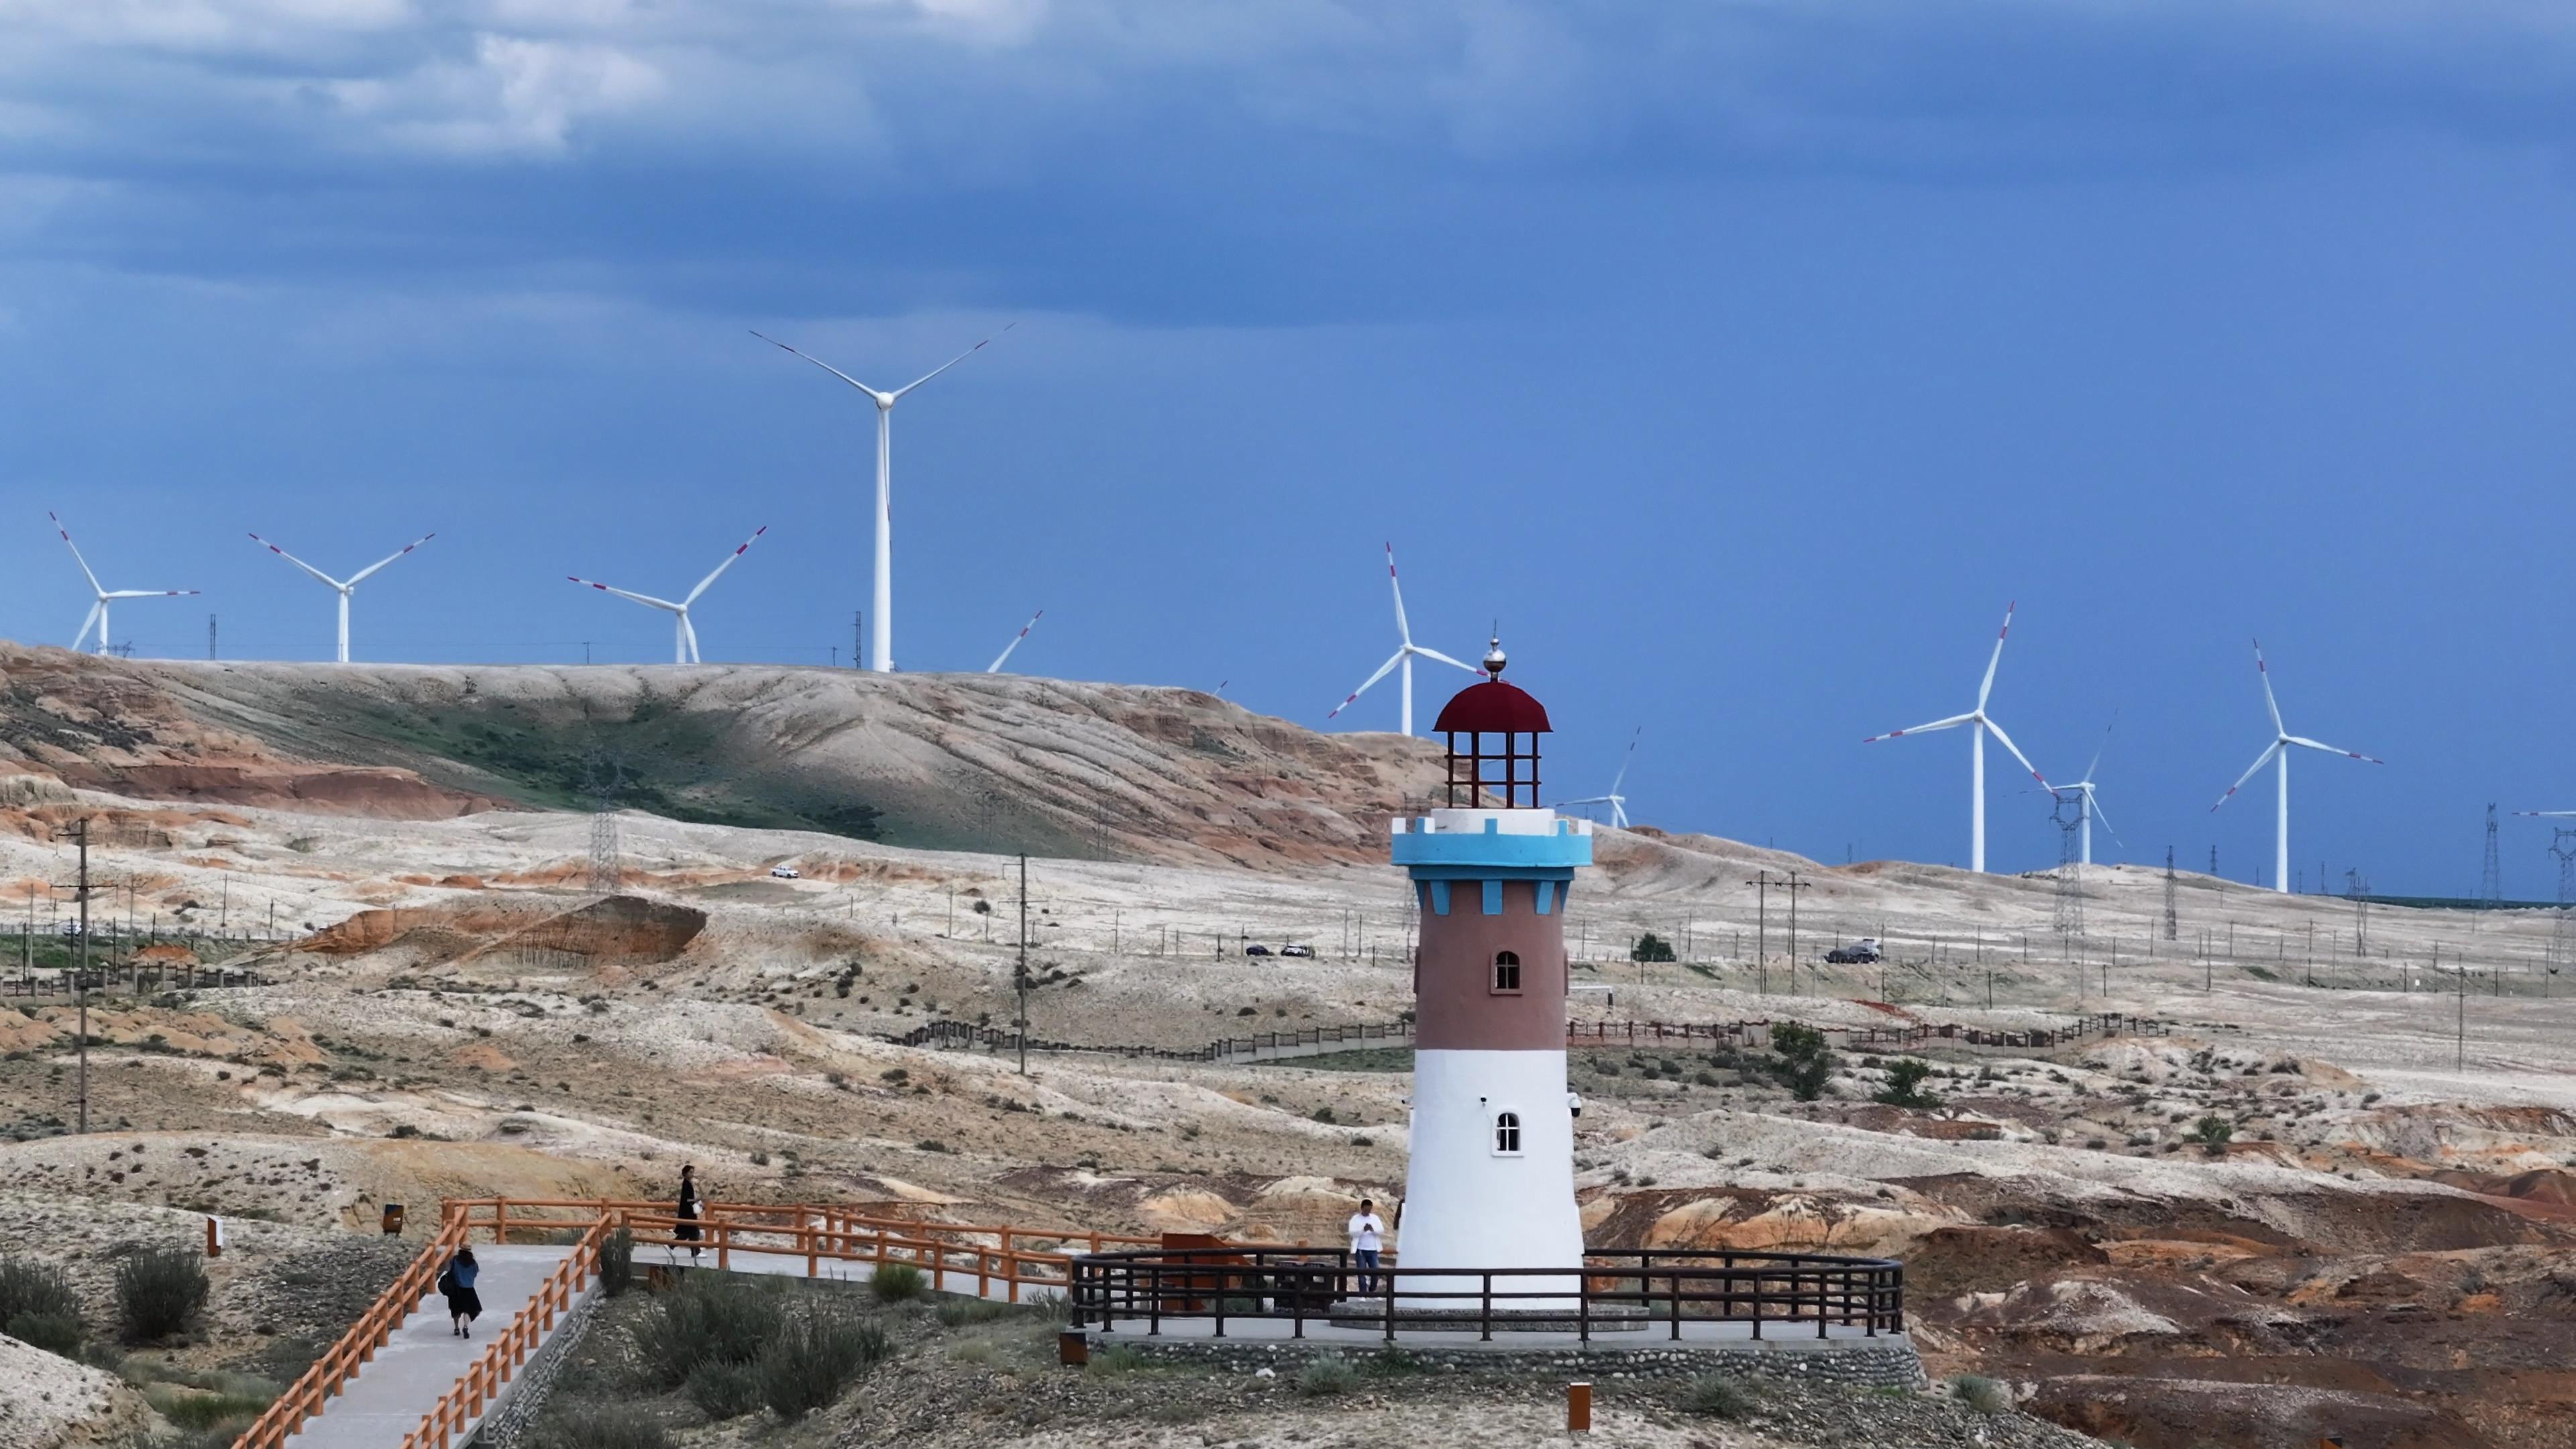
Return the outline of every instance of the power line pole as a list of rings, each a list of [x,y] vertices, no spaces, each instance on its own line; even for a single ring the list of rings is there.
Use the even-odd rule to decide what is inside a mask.
[[[854,611],[854,628],[853,668],[862,670],[866,668],[864,649],[865,645],[864,611]]]
[[[77,900],[80,908],[79,941],[75,970],[75,988],[78,1005],[76,1051],[77,1069],[77,1131],[84,1136],[88,1130],[88,1096],[86,1011],[88,1002],[90,953],[89,817],[82,817],[71,826],[56,832],[56,839],[67,835],[78,844]]]
[[[208,660],[213,662],[218,656],[217,648],[218,644],[217,616],[210,612],[208,623]]]
[[[1018,1069],[1020,1075],[1027,1076],[1028,996],[1030,981],[1028,961],[1028,907],[1027,856],[1023,852],[1019,857],[1019,873],[1020,881],[1018,962],[1015,975],[1017,1007]]]
[[[1797,944],[1798,933],[1797,920],[1797,906],[1800,891],[1812,888],[1812,883],[1804,880],[1799,872],[1791,871],[1785,887],[1789,893],[1788,957],[1789,973],[1789,994],[1796,995],[1796,974],[1799,962]]]
[[[1767,994],[1767,889],[1769,883],[1767,870],[1759,870],[1755,881],[1745,882],[1757,886],[1757,958],[1761,994]]]
[[[2178,883],[2175,867],[2175,855],[2173,847],[2169,844],[2164,883],[2164,938],[2168,941],[2178,941]]]
[[[2491,906],[2501,903],[2502,897],[2498,827],[2498,806],[2490,802],[2486,808],[2483,858],[2480,899]]]

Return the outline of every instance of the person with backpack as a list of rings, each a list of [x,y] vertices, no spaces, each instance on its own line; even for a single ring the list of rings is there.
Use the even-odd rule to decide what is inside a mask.
[[[462,1246],[441,1272],[435,1287],[445,1296],[451,1317],[453,1336],[470,1338],[470,1324],[483,1310],[475,1285],[479,1274],[479,1265],[469,1246]]]

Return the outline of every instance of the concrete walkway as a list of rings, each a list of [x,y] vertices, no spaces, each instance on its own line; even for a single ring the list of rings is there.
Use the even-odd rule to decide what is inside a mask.
[[[474,1249],[481,1270],[476,1287],[485,1309],[466,1339],[454,1337],[444,1298],[434,1292],[425,1297],[349,1384],[287,1442],[299,1449],[399,1449],[403,1441],[509,1323],[525,1309],[541,1284],[573,1250],[568,1246],[485,1246]]]
[[[730,1252],[726,1271],[798,1278],[807,1277],[805,1256],[790,1252],[766,1252],[737,1248]],[[975,1275],[952,1268],[932,1279],[926,1264],[922,1269],[937,1292],[998,1302],[1011,1302],[1010,1283],[999,1278],[986,1278],[980,1287]],[[694,1263],[686,1249],[638,1244],[633,1261],[638,1274],[657,1268],[716,1270],[718,1256],[712,1248],[703,1250]],[[819,1281],[865,1283],[874,1276],[874,1263],[817,1258],[813,1277]],[[1063,1291],[1060,1286],[1052,1290],[1023,1284],[1020,1296],[1023,1303],[1036,1292]]]
[[[1617,1330],[1595,1326],[1590,1345],[1597,1349],[1641,1349],[1722,1345],[1793,1353],[1848,1348],[1868,1342],[1910,1347],[1911,1340],[1902,1332],[1869,1333],[1860,1326],[1834,1324],[1822,1338],[1813,1322],[1765,1320],[1761,1339],[1753,1338],[1751,1321],[1684,1318],[1676,1341],[1666,1320],[1635,1321]],[[1397,1346],[1506,1352],[1579,1348],[1583,1341],[1576,1331],[1522,1331],[1498,1328],[1491,1341],[1481,1340],[1474,1325],[1455,1331],[1407,1328],[1399,1321]],[[1106,1328],[1094,1316],[1085,1331],[1111,1341],[1152,1338],[1215,1341],[1213,1318],[1165,1316],[1157,1328],[1148,1318],[1121,1316]],[[1338,1326],[1317,1317],[1304,1323],[1304,1340],[1360,1348],[1386,1345],[1383,1329]],[[1270,1342],[1290,1340],[1297,1331],[1292,1319],[1226,1319],[1225,1341]]]

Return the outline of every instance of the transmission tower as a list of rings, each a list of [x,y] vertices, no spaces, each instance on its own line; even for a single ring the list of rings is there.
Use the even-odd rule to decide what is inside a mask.
[[[2491,802],[2486,808],[2483,864],[2479,898],[2491,906],[2500,904],[2502,896],[2498,831],[2497,805]]]
[[[2067,943],[2071,958],[2074,943],[2084,935],[2083,898],[2079,869],[2081,829],[2084,813],[2079,795],[2071,809],[2069,797],[2057,796],[2054,801],[2050,818],[2060,826],[2061,850],[2054,907],[2054,928]]]
[[[2576,830],[2558,826],[2549,850],[2557,860],[2557,906],[2547,968],[2553,975],[2576,963]]]
[[[594,744],[585,763],[585,783],[593,809],[590,839],[589,886],[592,891],[605,895],[617,893],[622,875],[615,797],[622,783],[622,761],[604,756]]]
[[[2178,940],[2178,880],[2175,868],[2175,853],[2173,847],[2169,846],[2164,881],[2164,911],[2163,934],[2167,941]]]

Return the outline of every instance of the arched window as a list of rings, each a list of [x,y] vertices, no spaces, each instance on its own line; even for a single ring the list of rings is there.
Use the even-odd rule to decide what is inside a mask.
[[[1494,1118],[1494,1151],[1496,1155],[1521,1155],[1521,1123],[1517,1112],[1504,1111]]]
[[[1499,993],[1518,993],[1522,990],[1521,964],[1516,953],[1509,951],[1500,951],[1494,958],[1492,982],[1492,991]]]

